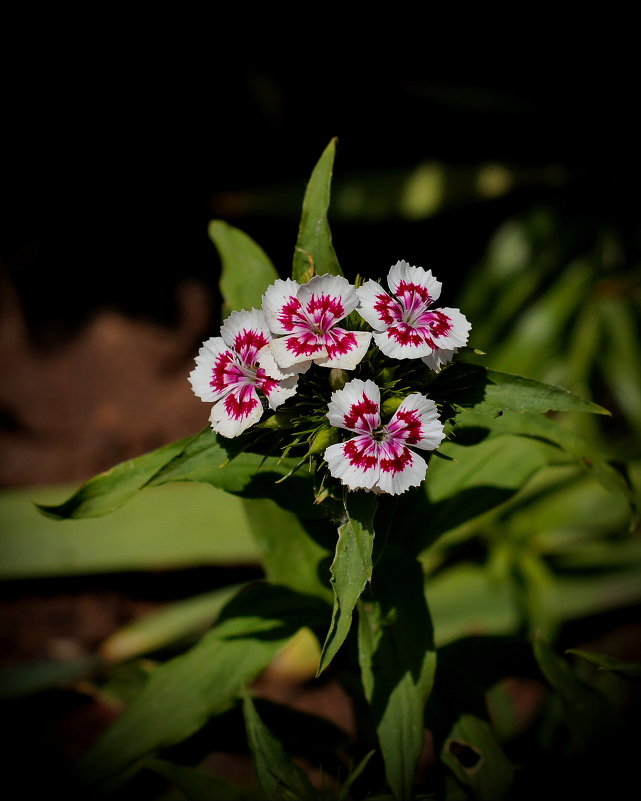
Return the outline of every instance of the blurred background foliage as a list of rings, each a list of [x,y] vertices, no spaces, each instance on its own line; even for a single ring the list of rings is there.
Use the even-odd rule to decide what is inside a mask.
[[[472,322],[471,345],[485,352],[484,365],[561,385],[610,409],[611,415],[558,414],[558,422],[615,465],[631,490],[610,492],[557,448],[506,429],[478,442],[453,441],[450,447],[459,464],[473,466],[455,488],[438,482],[444,461],[433,459],[426,488],[432,504],[448,500],[458,489],[493,490],[496,498],[452,528],[443,527],[421,552],[437,645],[445,647],[468,635],[509,636],[542,630],[560,649],[597,642],[623,660],[640,661],[641,544],[636,513],[641,479],[641,261],[639,129],[625,51],[605,69],[597,59],[564,60],[556,51],[535,71],[480,68],[462,81],[411,58],[402,69],[380,62],[339,74],[309,63],[304,70],[255,68],[205,74],[201,65],[114,75],[99,55],[90,69],[92,92],[87,92],[75,65],[61,57],[52,69],[13,87],[3,199],[3,282],[16,291],[34,348],[62,347],[98,309],[112,308],[171,327],[176,319],[175,289],[184,281],[197,281],[211,297],[209,320],[192,345],[213,333],[220,321],[217,254],[206,233],[209,219],[220,217],[249,233],[267,252],[283,276],[288,274],[305,180],[330,136],[339,136],[330,218],[335,246],[345,275],[380,278],[399,257],[432,269],[444,285],[442,305],[459,306]],[[280,559],[260,537],[261,522],[235,497],[206,486],[176,484],[151,490],[106,519],[55,523],[37,515],[28,502],[66,498],[63,487],[3,492],[2,576],[10,599],[27,580],[113,573],[116,583],[125,574],[242,565],[232,584],[260,575],[259,561]],[[63,680],[96,674],[95,691],[115,699],[132,697],[152,664],[208,628],[228,595],[222,571],[200,595],[185,598],[112,634],[93,657],[10,665],[3,685],[6,696],[24,696]],[[497,684],[487,694],[494,725],[503,742],[550,744],[564,719],[552,702],[536,719],[536,735],[526,735],[509,686]],[[318,644],[306,634],[284,659],[282,670],[306,678],[313,674]],[[574,656],[576,669],[620,706],[631,702],[627,689]],[[296,526],[274,507],[268,525]],[[4,414],[9,433],[18,413],[8,404]]]

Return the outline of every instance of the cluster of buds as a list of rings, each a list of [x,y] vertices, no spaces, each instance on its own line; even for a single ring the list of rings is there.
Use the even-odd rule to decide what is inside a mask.
[[[319,433],[326,445],[321,453],[331,475],[352,490],[360,489],[397,494],[423,482],[428,465],[409,447],[433,451],[445,437],[435,402],[413,391],[398,401],[390,420],[383,425],[382,416],[387,410],[381,402],[381,387],[395,386],[393,366],[380,364],[379,353],[389,360],[421,360],[432,372],[451,361],[458,348],[466,345],[471,325],[457,308],[431,309],[432,303],[440,296],[441,284],[429,271],[401,260],[390,269],[387,280],[389,293],[372,279],[357,288],[341,276],[319,275],[302,285],[290,279],[276,281],[265,291],[261,310],[234,312],[222,324],[220,337],[211,337],[200,349],[190,380],[194,393],[205,402],[213,403],[210,419],[212,430],[225,437],[235,437],[260,421],[267,408],[280,411],[272,418],[291,428],[296,417],[298,432],[310,433],[308,454],[318,453]],[[311,365],[330,368],[329,381],[319,383]],[[340,428],[358,435],[338,443]],[[348,380],[350,371],[357,371],[365,377]],[[330,398],[323,397],[334,388]]]

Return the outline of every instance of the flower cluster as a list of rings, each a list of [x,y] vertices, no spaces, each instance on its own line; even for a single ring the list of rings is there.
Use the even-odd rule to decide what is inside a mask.
[[[375,347],[392,360],[420,359],[434,372],[451,361],[458,348],[466,345],[471,325],[457,308],[430,308],[440,294],[441,284],[430,272],[401,260],[390,269],[387,280],[389,293],[371,279],[357,289],[341,276],[317,275],[304,285],[290,279],[275,281],[263,295],[262,309],[234,312],[222,324],[220,335],[204,342],[189,378],[195,395],[213,405],[210,417],[211,429],[225,437],[235,437],[259,421],[267,407],[274,410],[299,392],[300,377],[314,364],[349,372],[361,366],[373,340]],[[406,395],[387,424],[381,422],[381,390],[373,380],[354,378],[332,394],[324,416],[333,427],[358,434],[350,439],[330,445],[323,453],[330,474],[349,488],[397,494],[423,482],[428,464],[409,447],[433,451],[445,437],[435,403],[418,392]],[[373,332],[339,326],[354,310],[372,328]]]

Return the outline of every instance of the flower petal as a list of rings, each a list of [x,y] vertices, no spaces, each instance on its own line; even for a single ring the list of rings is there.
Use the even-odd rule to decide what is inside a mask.
[[[357,311],[370,325],[375,331],[384,331],[391,325],[401,320],[402,310],[400,303],[389,295],[378,283],[370,279],[356,290],[360,303]]]
[[[432,350],[431,344],[424,338],[423,331],[400,321],[382,332],[375,332],[373,336],[376,343],[382,352],[386,355],[396,359],[415,358],[421,358],[430,354]]]
[[[196,368],[189,374],[189,379],[193,392],[202,400],[208,402],[215,402],[228,393],[230,389],[238,384],[244,377],[239,367],[237,359],[234,353],[225,343],[221,337],[212,337],[203,343],[195,360]]]
[[[314,360],[321,366],[340,369],[353,370],[358,365],[366,353],[371,340],[371,333],[367,332],[347,331],[338,327],[334,327],[325,336],[325,343],[328,355],[326,359],[321,358]]]
[[[444,430],[440,421],[436,404],[425,396],[418,393],[413,393],[404,399],[393,416],[386,428],[392,440],[414,447],[429,450],[437,448],[444,438]]]
[[[250,384],[245,384],[236,388],[230,392],[213,406],[209,419],[213,430],[225,437],[235,437],[252,425],[259,421],[263,413],[263,408],[254,386]]]
[[[414,306],[419,298],[422,303],[429,305],[439,298],[443,284],[433,276],[431,270],[426,270],[419,266],[412,266],[407,261],[401,260],[390,268],[387,279],[389,288],[392,293],[401,299],[407,309]]]
[[[273,340],[268,344],[278,366],[283,370],[298,364],[303,364],[311,359],[326,358],[328,354],[325,345],[318,335],[308,331],[290,334]]]
[[[302,285],[297,293],[297,297],[310,321],[317,329],[326,332],[358,306],[358,298],[355,288],[344,277],[325,274],[315,276],[307,283]]]
[[[435,348],[428,356],[422,357],[422,361],[433,371],[438,372],[443,365],[450,363],[457,352],[458,348],[449,349]]]
[[[431,339],[436,347],[449,350],[466,345],[471,327],[469,322],[459,309],[451,308],[427,310],[417,319],[416,326],[421,328],[424,332],[426,339]]]
[[[279,381],[290,377],[296,375],[307,372],[313,363],[313,361],[309,360],[295,364],[288,368],[280,368],[277,363],[270,348],[267,344],[258,354],[258,363],[268,376]]]
[[[257,354],[272,338],[264,315],[261,310],[251,309],[252,310],[233,311],[225,320],[221,328],[221,336],[225,343],[236,352],[242,361],[248,365],[255,365],[257,361]]]
[[[378,459],[379,444],[368,435],[360,435],[345,442],[332,445],[325,450],[324,457],[328,464],[330,474],[339,479],[351,489],[371,489],[376,483],[379,476]]]
[[[295,329],[301,322],[307,323],[301,312],[301,304],[297,297],[300,286],[297,282],[291,279],[277,279],[264,293],[262,301],[262,308],[270,331],[277,334],[286,334]]]
[[[327,416],[331,425],[360,433],[369,433],[380,425],[380,391],[377,385],[371,380],[364,381],[359,379],[353,379],[341,389],[333,392],[328,408]]]
[[[264,370],[260,369],[257,372],[257,386],[264,394],[271,409],[276,409],[290,397],[296,394],[297,388],[298,374],[292,375],[281,380],[277,381],[267,375]]]
[[[379,478],[376,486],[383,492],[395,495],[403,493],[411,487],[420,485],[425,478],[428,465],[422,457],[414,453],[405,446],[391,441],[380,443],[379,468]]]

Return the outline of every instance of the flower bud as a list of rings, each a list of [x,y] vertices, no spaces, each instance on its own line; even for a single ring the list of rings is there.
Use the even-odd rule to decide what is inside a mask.
[[[311,441],[309,446],[308,455],[321,454],[326,450],[326,448],[338,441],[339,437],[338,429],[328,426],[321,428],[316,432]]]
[[[391,417],[397,410],[403,401],[404,399],[400,397],[396,396],[397,397],[391,397],[387,399],[382,403],[381,408],[384,417]]]
[[[291,419],[290,415],[279,412],[274,413],[274,414],[257,424],[256,428],[277,429],[284,429],[291,428]]]
[[[342,389],[349,379],[349,373],[343,369],[335,368],[330,369],[329,383],[332,390],[337,390]]]

